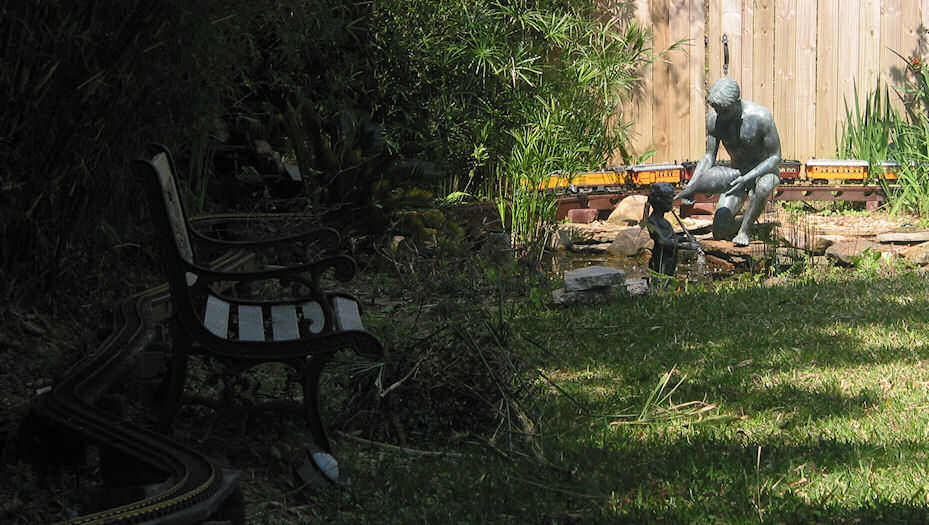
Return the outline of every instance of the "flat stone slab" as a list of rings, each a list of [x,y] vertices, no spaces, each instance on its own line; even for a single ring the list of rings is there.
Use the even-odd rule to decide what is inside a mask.
[[[576,244],[571,246],[570,251],[580,254],[602,254],[607,252],[612,245],[609,243],[594,243],[592,244]]]
[[[563,224],[558,227],[559,234],[566,238],[566,242],[575,244],[598,243],[609,243],[614,240],[618,232],[626,227],[607,223],[600,221],[588,224],[574,223]]]
[[[565,291],[572,292],[601,289],[619,286],[624,286],[625,280],[625,272],[618,269],[602,266],[590,266],[578,269],[572,270],[565,273]]]
[[[742,256],[756,256],[764,253],[764,245],[762,242],[753,240],[748,246],[737,246],[733,245],[732,241],[722,240],[715,240],[710,237],[706,238],[698,239],[700,244],[704,251],[708,253],[713,252],[729,255]]]
[[[829,247],[826,251],[825,255],[835,262],[848,266],[853,266],[855,257],[860,257],[863,252],[869,249],[876,252],[882,252],[880,245],[869,240],[865,239],[857,239],[838,242]]]
[[[882,243],[916,244],[929,241],[929,232],[925,231],[921,231],[917,232],[891,232],[878,234],[876,237],[876,241]]]
[[[563,288],[556,289],[552,293],[554,303],[560,305],[572,305],[591,304],[606,303],[629,293],[625,285],[597,289],[573,291],[567,291]]]

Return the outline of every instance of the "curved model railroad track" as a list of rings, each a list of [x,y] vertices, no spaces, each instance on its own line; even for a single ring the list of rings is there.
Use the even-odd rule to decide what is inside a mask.
[[[238,471],[220,466],[216,461],[186,445],[155,432],[120,419],[97,406],[100,400],[133,366],[138,355],[148,347],[155,337],[154,309],[163,310],[170,309],[170,298],[167,285],[162,285],[130,297],[119,306],[115,315],[115,329],[96,351],[72,367],[65,378],[36,399],[34,406],[37,415],[54,423],[78,432],[87,440],[98,444],[100,450],[130,459],[131,468],[154,473],[161,482],[149,487],[146,492],[151,495],[123,505],[71,519],[64,523],[75,524],[145,523],[150,522],[179,524],[198,523],[213,517],[223,503],[236,490],[240,475]],[[247,263],[241,255],[230,255],[217,262],[218,269],[232,269]]]

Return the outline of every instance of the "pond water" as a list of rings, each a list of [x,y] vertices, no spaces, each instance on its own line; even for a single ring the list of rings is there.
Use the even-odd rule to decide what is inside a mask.
[[[644,278],[649,276],[649,256],[648,251],[637,257],[617,257],[607,253],[601,254],[581,253],[562,250],[554,253],[550,261],[550,272],[554,275],[562,275],[568,271],[589,266],[603,266],[624,271],[628,279]],[[677,273],[676,277],[679,281],[698,282],[704,282],[715,281],[748,271],[748,268],[737,267],[733,270],[728,270],[709,264],[699,264],[696,255],[692,252],[684,252],[677,267]]]

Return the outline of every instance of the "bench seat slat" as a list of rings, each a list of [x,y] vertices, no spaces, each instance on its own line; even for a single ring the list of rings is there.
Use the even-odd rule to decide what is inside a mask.
[[[342,330],[364,330],[362,323],[358,304],[356,301],[343,297],[335,297],[333,300],[333,305],[338,326]]]
[[[276,305],[271,307],[272,323],[272,334],[275,341],[295,340],[299,338],[297,314],[295,306],[291,305]]]
[[[204,318],[204,324],[209,331],[215,335],[224,339],[228,338],[228,328],[230,304],[214,296],[210,295],[208,298]]]
[[[260,306],[240,305],[238,308],[238,321],[239,339],[243,341],[264,341],[265,337],[263,321],[263,314]]]

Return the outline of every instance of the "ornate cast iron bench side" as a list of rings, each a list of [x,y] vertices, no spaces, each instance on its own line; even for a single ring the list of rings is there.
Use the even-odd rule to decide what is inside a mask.
[[[188,218],[174,175],[178,171],[172,155],[166,147],[158,144],[149,146],[148,158],[153,160],[163,153],[163,159],[170,174],[170,184],[167,180],[163,186],[165,197],[172,200],[170,206],[180,214],[186,227],[174,229],[180,243],[190,246],[192,256],[201,264],[234,250],[249,250],[260,256],[266,252],[273,253],[275,257],[287,254],[286,263],[305,262],[307,254],[333,253],[341,247],[341,237],[337,231],[331,228],[323,228],[313,225],[307,230],[305,223],[307,217],[297,214],[228,213]],[[247,232],[253,225],[270,223],[275,228],[273,232],[264,231],[245,240],[240,238],[250,236]],[[201,232],[210,230],[222,231],[224,235],[209,235]],[[280,236],[277,232],[299,230],[299,233]],[[286,261],[276,260],[272,264],[281,265]]]
[[[229,272],[213,270],[199,257],[226,249],[262,248],[280,242],[294,242],[298,236],[254,243],[208,239],[192,231],[182,203],[174,175],[174,163],[166,149],[159,147],[151,158],[134,161],[133,167],[144,186],[171,294],[172,365],[167,384],[165,403],[157,425],[160,430],[167,431],[178,409],[184,388],[188,356],[192,354],[205,354],[242,369],[264,363],[277,362],[292,367],[300,381],[303,392],[303,411],[316,448],[312,455],[314,462],[335,483],[346,481],[331,455],[331,447],[319,411],[319,379],[326,365],[337,351],[350,348],[360,356],[376,360],[384,356],[380,340],[363,328],[358,301],[348,294],[325,291],[320,283],[324,273],[346,283],[356,274],[355,260],[345,255],[325,255],[335,230],[309,233],[310,238],[323,240],[325,257],[318,260],[264,270]],[[303,283],[309,291],[303,296],[272,300],[232,298],[217,291],[216,286],[272,280]],[[208,244],[206,251],[197,246],[195,241]]]

